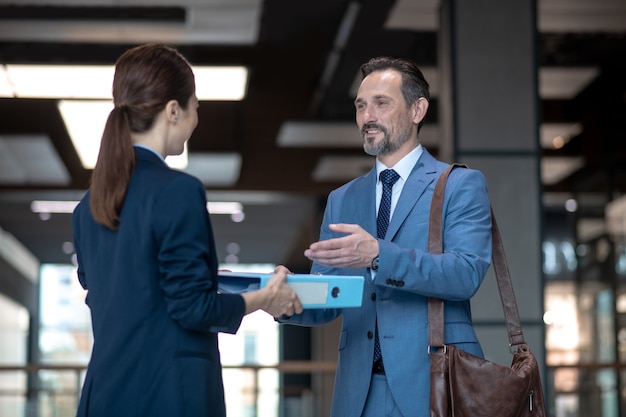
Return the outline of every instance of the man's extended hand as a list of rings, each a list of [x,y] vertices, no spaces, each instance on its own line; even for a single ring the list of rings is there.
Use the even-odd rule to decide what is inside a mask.
[[[311,260],[320,264],[333,267],[356,268],[370,267],[372,259],[378,255],[379,249],[378,240],[358,225],[356,224],[330,224],[329,227],[332,231],[346,234],[346,236],[312,243],[307,250],[305,250],[304,255]]]

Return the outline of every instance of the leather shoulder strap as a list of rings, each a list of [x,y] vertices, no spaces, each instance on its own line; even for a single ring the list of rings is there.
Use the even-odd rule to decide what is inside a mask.
[[[508,332],[510,346],[525,344],[515,297],[502,241],[493,210],[491,208],[492,228],[492,263],[498,285]],[[463,164],[454,163],[449,166],[440,176],[436,184],[431,205],[429,225],[428,247],[431,254],[443,254],[443,241],[442,218],[444,195],[446,183],[451,171],[457,167],[468,168]],[[444,305],[443,300],[430,297],[428,307],[429,333],[429,348],[441,347],[445,345],[444,330]]]

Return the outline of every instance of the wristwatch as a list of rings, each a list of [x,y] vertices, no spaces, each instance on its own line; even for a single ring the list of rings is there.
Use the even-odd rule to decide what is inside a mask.
[[[377,257],[374,257],[371,263],[370,269],[374,271],[378,271],[379,260],[379,256],[375,256]]]

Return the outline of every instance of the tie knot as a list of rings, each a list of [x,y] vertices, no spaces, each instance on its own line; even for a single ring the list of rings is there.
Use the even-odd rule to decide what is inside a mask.
[[[393,185],[400,177],[398,173],[395,170],[391,169],[384,169],[380,174],[380,179],[383,184],[388,185]]]

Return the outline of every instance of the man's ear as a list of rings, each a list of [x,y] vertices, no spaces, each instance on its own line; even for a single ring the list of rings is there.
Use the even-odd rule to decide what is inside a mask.
[[[417,125],[423,120],[427,112],[429,106],[429,102],[425,97],[421,97],[413,103],[413,123]]]

